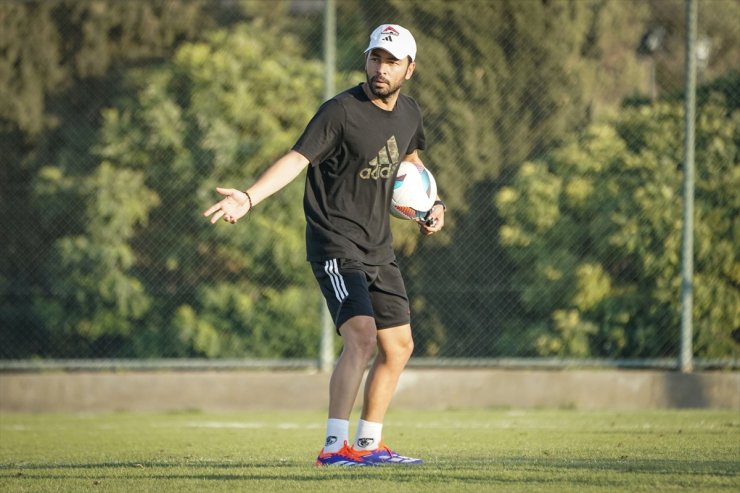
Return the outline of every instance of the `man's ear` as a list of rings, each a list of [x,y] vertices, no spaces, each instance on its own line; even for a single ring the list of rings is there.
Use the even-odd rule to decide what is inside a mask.
[[[406,70],[405,79],[408,80],[412,77],[416,66],[415,62],[411,61],[410,62]]]

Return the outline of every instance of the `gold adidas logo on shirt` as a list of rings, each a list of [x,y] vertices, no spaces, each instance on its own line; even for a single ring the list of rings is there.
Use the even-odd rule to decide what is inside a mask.
[[[380,150],[377,157],[370,161],[368,167],[361,170],[359,174],[360,178],[377,180],[380,179],[387,179],[393,176],[400,162],[400,155],[395,136],[391,136],[386,143]]]

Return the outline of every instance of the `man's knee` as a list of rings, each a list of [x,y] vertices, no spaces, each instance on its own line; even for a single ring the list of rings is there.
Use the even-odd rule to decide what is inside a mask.
[[[350,351],[356,353],[359,357],[363,357],[369,359],[374,353],[377,347],[377,329],[373,318],[365,316],[355,316],[343,323],[339,331],[343,339],[345,351]]]
[[[388,360],[400,362],[404,363],[410,359],[414,349],[414,343],[410,328],[409,326],[403,326],[395,328],[382,330],[378,334],[379,341],[379,345],[383,354]]]
[[[390,359],[405,363],[409,360],[413,352],[414,346],[413,339],[409,337],[408,339],[401,340],[394,344],[390,347],[385,349],[386,356]]]
[[[404,342],[403,347],[403,351],[406,356],[408,360],[411,356],[413,352],[414,348],[414,342],[412,337],[410,337],[405,341]]]

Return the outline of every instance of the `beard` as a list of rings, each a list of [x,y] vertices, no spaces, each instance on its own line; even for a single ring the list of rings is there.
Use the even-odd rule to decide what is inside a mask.
[[[399,91],[402,85],[402,81],[396,84],[392,84],[389,80],[382,78],[378,76],[370,77],[366,75],[368,86],[372,94],[382,99],[386,99]],[[375,83],[379,81],[385,82],[385,86],[377,86]]]

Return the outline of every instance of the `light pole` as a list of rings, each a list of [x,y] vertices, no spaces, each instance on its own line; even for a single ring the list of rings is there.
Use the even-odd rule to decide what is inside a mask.
[[[679,363],[680,370],[685,373],[693,371],[693,281],[694,231],[693,220],[694,216],[695,132],[697,49],[696,45],[697,21],[697,5],[695,0],[686,0],[686,47],[685,68],[686,72],[685,105],[685,149],[684,158],[683,217],[681,251],[681,329]]]
[[[336,7],[335,0],[325,0],[324,21],[324,101],[334,96],[335,90],[334,80],[336,60]],[[334,363],[334,338],[333,321],[326,304],[321,296],[321,331],[319,351],[319,370],[326,373],[331,372]]]

